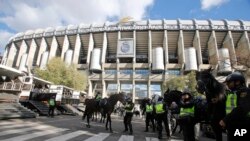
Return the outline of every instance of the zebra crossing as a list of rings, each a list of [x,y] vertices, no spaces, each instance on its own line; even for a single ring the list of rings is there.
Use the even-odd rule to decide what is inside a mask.
[[[143,139],[137,139],[137,137],[132,135],[113,134],[109,133],[94,133],[89,131],[81,130],[71,131],[70,129],[64,128],[60,128],[38,122],[26,122],[14,123],[10,121],[6,121],[4,122],[0,122],[0,141],[17,141],[15,140],[22,141],[30,140],[41,141],[74,141],[101,141],[105,140],[110,141],[114,140],[115,141],[132,141],[136,140],[151,141],[158,141],[158,139],[157,138],[149,137],[143,137]]]

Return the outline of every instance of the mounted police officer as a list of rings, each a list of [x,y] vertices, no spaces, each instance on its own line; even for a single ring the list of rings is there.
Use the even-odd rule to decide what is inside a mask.
[[[128,130],[129,127],[130,133],[128,134],[132,135],[133,133],[132,125],[131,122],[133,115],[134,103],[133,103],[131,98],[127,98],[127,100],[124,110],[125,108],[125,113],[126,111],[124,118],[124,124],[125,128],[124,132],[127,132]]]
[[[178,118],[181,127],[183,131],[184,141],[195,141],[195,137],[194,128],[195,124],[194,113],[194,101],[193,97],[189,91],[190,90],[184,90],[183,94],[181,96],[180,107],[180,111],[179,120]]]
[[[96,107],[98,107],[100,102],[102,98],[101,93],[100,92],[96,92],[98,93],[96,94],[94,100],[95,98],[96,103]]]
[[[226,95],[227,95],[226,102],[226,116],[222,121],[221,119],[220,124],[222,127],[227,129],[227,135],[228,141],[233,141],[237,139],[241,140],[247,140],[249,141],[250,135],[250,89],[246,87],[246,81],[243,75],[242,74],[238,72],[234,72],[227,77],[225,81],[227,86],[229,90]],[[243,130],[247,132],[243,135],[244,134],[238,134],[236,133],[241,133]]]
[[[148,131],[149,122],[151,121],[153,128],[153,132],[155,132],[154,116],[153,112],[154,113],[156,111],[153,111],[153,105],[150,99],[148,97],[146,100],[146,106],[144,110],[143,111],[143,115],[146,111],[146,122],[145,120],[146,124],[146,127],[145,132],[149,132]]]
[[[158,99],[158,100],[154,106],[156,114],[157,125],[158,131],[158,138],[161,139],[162,139],[162,121],[164,124],[167,135],[168,139],[170,136],[170,131],[168,123],[168,113],[166,104],[163,101],[163,97],[160,96]]]

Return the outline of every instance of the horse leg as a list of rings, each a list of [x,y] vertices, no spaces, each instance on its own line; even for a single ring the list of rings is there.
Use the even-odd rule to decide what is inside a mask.
[[[108,129],[108,117],[106,120],[106,127],[105,125],[107,131]]]
[[[112,127],[111,124],[111,115],[109,113],[107,119],[108,117],[109,121],[110,132],[113,133]]]
[[[87,123],[86,127],[90,128],[89,120],[91,116],[91,114],[88,114],[87,117]]]

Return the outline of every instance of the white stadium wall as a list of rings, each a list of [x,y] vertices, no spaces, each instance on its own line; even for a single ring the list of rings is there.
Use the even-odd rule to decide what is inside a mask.
[[[235,70],[233,68],[245,70],[241,61],[249,57],[250,51],[250,45],[249,41],[250,35],[250,21],[245,21],[237,20],[233,21],[223,20],[155,20],[131,21],[124,23],[107,22],[100,24],[90,24],[70,25],[66,27],[61,27],[41,29],[19,33],[10,38],[9,42],[6,46],[3,60],[5,60],[3,63],[8,66],[22,69],[24,64],[31,68],[38,67],[44,69],[49,60],[54,57],[59,57],[67,63],[75,63],[79,71],[86,70],[89,72],[88,79],[88,92],[89,96],[93,96],[95,92],[99,91],[103,93],[103,97],[115,92],[121,91],[124,84],[131,86],[132,90],[126,90],[133,95],[133,100],[137,99],[141,95],[145,95],[149,96],[154,93],[161,93],[160,88],[160,84],[165,80],[169,79],[169,75],[181,75],[191,70],[203,70],[213,66],[216,75],[225,75]],[[118,46],[120,45],[119,41],[124,41],[129,40],[128,44],[121,46],[122,51]],[[139,85],[147,88],[137,89]],[[116,86],[111,88],[111,84]],[[27,54],[26,60],[24,54]],[[142,93],[137,95],[134,93]]]

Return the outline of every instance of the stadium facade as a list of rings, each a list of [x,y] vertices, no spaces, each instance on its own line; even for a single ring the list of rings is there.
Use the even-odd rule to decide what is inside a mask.
[[[244,64],[249,57],[250,51],[250,45],[249,41],[250,35],[250,21],[244,21],[238,20],[234,21],[222,20],[145,20],[143,21],[132,21],[116,23],[107,22],[102,24],[90,24],[70,25],[66,27],[62,27],[31,30],[17,34],[11,38],[6,46],[2,64],[23,70],[28,66],[31,68],[37,67],[44,68],[49,60],[54,57],[60,57],[67,63],[72,63],[77,64],[79,71],[86,70],[89,72],[89,79],[88,92],[89,96],[93,96],[96,91],[101,91],[104,97],[111,93],[122,91],[130,93],[134,100],[149,96],[155,93],[161,94],[161,85],[164,80],[168,79],[170,75],[182,75],[191,70],[203,70],[213,66],[215,75],[219,77],[229,73],[235,70],[245,70]]]

